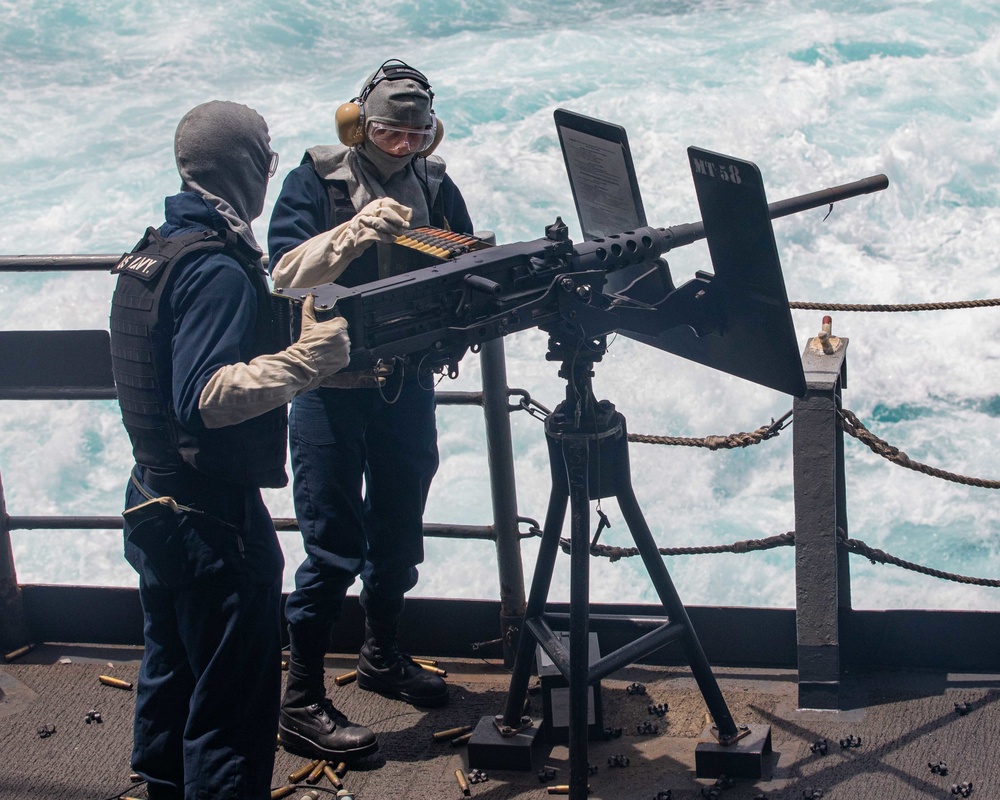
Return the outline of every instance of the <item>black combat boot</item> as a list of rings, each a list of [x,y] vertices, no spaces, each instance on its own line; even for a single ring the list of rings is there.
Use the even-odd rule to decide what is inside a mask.
[[[279,731],[282,744],[287,750],[331,761],[358,759],[376,752],[379,746],[375,735],[369,728],[351,723],[326,697],[322,661],[317,669],[309,669],[297,661],[293,655],[290,660],[285,691],[282,701],[279,719]]]
[[[399,618],[371,620],[370,614],[365,630],[365,641],[359,655],[357,675],[357,683],[360,688],[396,698],[418,707],[437,707],[445,704],[448,699],[448,686],[442,678],[426,670],[397,648],[396,639]]]

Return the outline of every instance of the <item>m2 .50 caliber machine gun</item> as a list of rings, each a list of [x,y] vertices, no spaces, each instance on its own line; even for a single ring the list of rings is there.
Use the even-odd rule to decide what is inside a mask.
[[[593,339],[615,331],[651,345],[790,394],[801,395],[805,387],[770,220],[887,188],[887,177],[879,175],[770,204],[766,202],[759,170],[750,162],[692,147],[688,155],[704,221],[664,228],[646,227],[574,244],[560,218],[546,228],[543,239],[493,246],[472,239],[456,257],[426,256],[427,266],[353,288],[329,283],[309,288],[277,290],[280,295],[299,302],[312,293],[317,311],[342,315],[348,320],[352,346],[350,370],[370,369],[378,363],[403,358],[423,371],[445,371],[453,378],[465,353],[486,341],[537,326],[560,340]],[[715,273],[698,272],[694,279],[676,288],[662,254],[707,237]]]

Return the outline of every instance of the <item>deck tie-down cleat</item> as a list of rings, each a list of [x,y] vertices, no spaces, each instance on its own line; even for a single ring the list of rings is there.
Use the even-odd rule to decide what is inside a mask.
[[[815,754],[826,755],[828,751],[828,743],[826,739],[820,739],[810,745],[810,751]]]

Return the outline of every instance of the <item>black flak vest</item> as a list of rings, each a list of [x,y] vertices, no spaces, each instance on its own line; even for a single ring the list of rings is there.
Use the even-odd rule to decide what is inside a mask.
[[[229,483],[262,487],[286,486],[287,411],[284,405],[238,424],[194,433],[181,426],[173,407],[171,350],[172,328],[170,300],[178,265],[188,256],[199,252],[220,251],[238,261],[257,293],[257,312],[253,348],[247,359],[278,351],[287,344],[288,317],[281,312],[288,303],[279,304],[271,297],[256,254],[248,250],[232,232],[200,231],[166,238],[150,227],[131,253],[123,255],[111,273],[119,275],[113,297],[110,324],[112,367],[124,424],[131,440],[136,463],[160,471],[197,471],[205,476]]]

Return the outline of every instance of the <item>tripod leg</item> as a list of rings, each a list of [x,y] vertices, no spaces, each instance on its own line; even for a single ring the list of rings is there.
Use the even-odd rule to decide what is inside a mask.
[[[525,620],[541,616],[544,611],[559,547],[560,536],[564,523],[568,497],[568,493],[561,483],[554,481],[550,497],[525,614]],[[511,681],[503,718],[503,724],[513,728],[519,726],[526,698],[536,640],[527,626],[523,626],[519,635]]]
[[[589,514],[589,439],[571,439],[563,441],[563,452],[570,488],[571,533],[570,598],[569,712],[570,797],[574,800],[585,800],[588,794],[589,765],[588,760],[588,720],[590,688],[588,684],[589,660],[589,569],[590,565]]]
[[[737,728],[685,609],[671,579],[651,533],[639,507],[629,480],[625,477],[620,480],[617,496],[621,512],[632,535],[652,582],[671,621],[681,623],[686,631],[681,640],[694,676],[719,732],[720,738],[733,739],[738,735]]]

